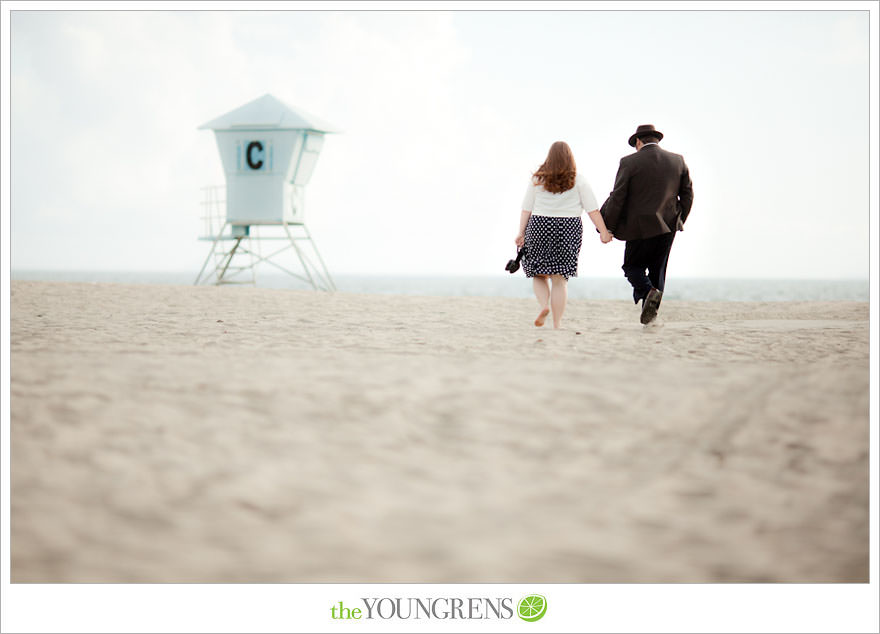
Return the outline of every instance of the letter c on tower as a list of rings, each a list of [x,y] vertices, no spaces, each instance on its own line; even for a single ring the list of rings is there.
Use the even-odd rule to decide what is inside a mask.
[[[256,162],[254,162],[251,155],[253,150],[255,149],[259,152],[263,152],[263,147],[261,142],[257,141],[254,141],[248,144],[246,152],[246,160],[249,167],[254,170],[258,170],[262,167],[263,163],[262,158]]]

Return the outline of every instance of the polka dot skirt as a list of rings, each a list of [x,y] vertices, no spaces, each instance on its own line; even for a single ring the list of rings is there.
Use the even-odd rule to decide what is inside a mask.
[[[533,215],[529,218],[525,233],[525,244],[526,252],[522,260],[523,269],[527,277],[557,274],[566,277],[577,276],[578,258],[583,236],[583,225],[580,217],[554,217]]]

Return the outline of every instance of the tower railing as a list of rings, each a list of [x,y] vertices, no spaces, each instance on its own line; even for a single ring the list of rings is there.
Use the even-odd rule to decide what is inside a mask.
[[[201,218],[201,223],[202,233],[199,239],[207,239],[212,240],[221,235],[226,223],[226,185],[213,185],[201,188],[203,193],[203,199],[200,204],[202,213]]]

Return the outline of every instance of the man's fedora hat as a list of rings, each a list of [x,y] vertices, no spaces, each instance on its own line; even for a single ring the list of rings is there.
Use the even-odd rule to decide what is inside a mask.
[[[629,138],[629,145],[635,148],[636,139],[641,137],[650,135],[662,140],[663,134],[656,130],[654,126],[650,124],[639,125],[636,132]]]

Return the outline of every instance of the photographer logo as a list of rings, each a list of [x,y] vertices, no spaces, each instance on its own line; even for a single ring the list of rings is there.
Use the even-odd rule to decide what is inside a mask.
[[[362,597],[359,603],[346,605],[342,600],[331,606],[330,615],[333,620],[447,620],[510,620],[516,615],[525,622],[534,622],[539,620],[545,615],[547,608],[547,601],[544,596],[534,594],[523,597],[517,605],[511,597]]]
[[[519,603],[517,613],[521,619],[528,622],[532,622],[540,620],[545,615],[547,608],[547,601],[545,597],[541,595],[530,595],[523,598]]]

